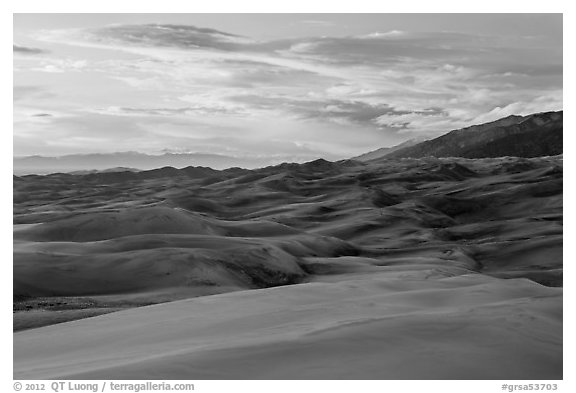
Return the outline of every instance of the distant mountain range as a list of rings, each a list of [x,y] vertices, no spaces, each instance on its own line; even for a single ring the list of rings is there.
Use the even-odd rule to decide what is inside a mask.
[[[460,157],[471,158],[503,157],[504,156],[523,157],[527,158],[532,157],[560,155],[563,151],[563,111],[532,114],[525,116],[509,116],[496,121],[452,131],[437,138],[417,143],[408,142],[391,148],[379,149],[354,158],[355,160],[364,161],[382,158]]]
[[[119,152],[106,154],[79,154],[56,157],[35,156],[17,157],[13,158],[14,174],[18,175],[33,174],[46,174],[60,172],[75,172],[79,174],[108,170],[112,172],[155,169],[169,166],[179,168],[194,166],[209,167],[215,169],[223,169],[235,167],[248,168],[257,168],[276,164],[287,161],[296,161],[300,162],[309,161],[311,157],[289,157],[291,156],[273,158],[267,157],[236,157],[214,154],[192,153],[167,153],[159,155],[151,155],[135,152]]]
[[[509,116],[496,121],[455,130],[431,140],[412,139],[394,147],[386,147],[354,157],[353,160],[364,162],[382,158],[390,159],[399,158],[450,157],[479,158],[508,156],[525,157],[551,156],[561,154],[563,150],[563,111],[532,114],[527,116]],[[160,175],[154,172],[140,175],[137,171],[167,171],[182,167],[187,176],[208,175],[207,171],[234,168],[254,169],[287,162],[305,162],[311,159],[300,157],[279,157],[272,160],[268,157],[235,157],[213,154],[191,153],[152,155],[135,152],[121,152],[106,154],[80,154],[57,157],[32,156],[22,157],[13,157],[14,175],[45,174],[61,172],[71,172],[77,175],[89,175],[109,179],[118,177],[117,173],[122,173],[122,178],[137,178]]]

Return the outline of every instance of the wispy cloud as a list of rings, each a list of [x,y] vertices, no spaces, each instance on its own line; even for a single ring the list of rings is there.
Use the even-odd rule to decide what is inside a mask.
[[[306,25],[319,26],[333,26],[334,24],[334,22],[330,21],[314,19],[309,19],[305,20],[301,20],[299,23]]]
[[[75,72],[83,70],[87,65],[87,61],[83,60],[57,59],[43,59],[38,66],[30,68],[31,70],[40,72],[55,73]]]
[[[178,116],[187,117],[187,116],[210,115],[224,115],[241,114],[241,112],[222,106],[199,105],[185,107],[171,108],[157,108],[143,107],[139,108],[129,107],[108,107],[94,110],[95,113],[118,116],[167,116],[171,117]]]
[[[244,47],[259,45],[256,41],[249,38],[208,28],[203,28],[186,25],[156,24],[146,24],[142,25],[112,25],[100,28],[88,29],[75,29],[55,30],[48,33],[50,37],[57,39],[67,37],[78,41],[91,42],[102,45],[116,45],[123,46],[128,45],[146,47],[168,47],[186,49],[216,49],[226,51],[240,50]]]
[[[13,52],[18,54],[33,55],[47,53],[47,51],[39,48],[29,47],[24,46],[15,44],[13,44]]]

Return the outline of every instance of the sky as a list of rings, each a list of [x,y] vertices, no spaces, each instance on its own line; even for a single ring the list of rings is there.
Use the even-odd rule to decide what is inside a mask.
[[[562,109],[562,14],[14,14],[13,155],[56,155],[136,151],[150,154],[195,152],[221,154],[236,157],[270,157],[271,161],[285,160],[304,161],[321,157],[332,160],[350,157],[415,138],[430,138],[456,129],[509,116]]]

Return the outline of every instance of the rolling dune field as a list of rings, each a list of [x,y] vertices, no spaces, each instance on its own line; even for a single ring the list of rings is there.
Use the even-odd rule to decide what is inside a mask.
[[[191,170],[172,170],[135,178],[133,172],[96,175],[63,174],[14,176],[14,379],[562,379],[563,156],[534,158],[441,158],[314,161],[303,164],[285,164],[254,170],[205,171],[205,175],[190,175]]]

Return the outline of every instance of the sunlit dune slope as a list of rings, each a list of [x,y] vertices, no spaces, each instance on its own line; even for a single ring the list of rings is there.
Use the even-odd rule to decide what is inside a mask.
[[[69,323],[22,332],[15,335],[15,378],[72,379],[347,379],[558,379],[562,377],[561,304],[561,289],[548,288],[525,279],[503,280],[477,274],[431,280],[420,273],[391,274],[385,273],[358,275],[332,283],[313,283],[211,296],[134,309]]]

